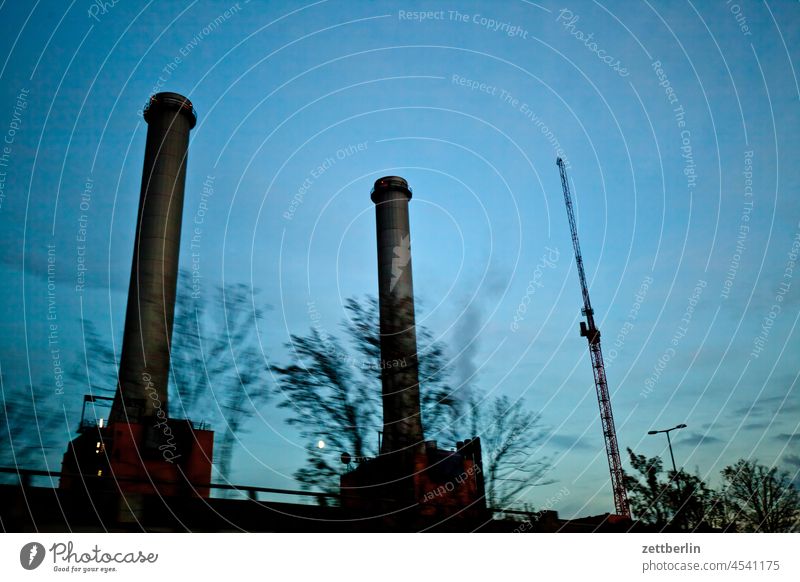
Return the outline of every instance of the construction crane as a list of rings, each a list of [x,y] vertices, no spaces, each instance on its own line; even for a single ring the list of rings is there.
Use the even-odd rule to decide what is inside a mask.
[[[611,404],[600,341],[600,332],[596,326],[583,264],[573,206],[566,170],[563,160],[559,157],[556,162],[559,169],[574,251],[584,304],[582,312],[587,321],[580,321],[580,335],[587,338],[588,342],[600,412],[602,426],[609,466],[615,506],[617,515],[630,519],[630,508],[623,480],[623,474]]]

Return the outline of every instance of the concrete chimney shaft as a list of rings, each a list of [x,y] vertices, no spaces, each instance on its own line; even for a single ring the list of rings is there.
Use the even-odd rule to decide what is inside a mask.
[[[376,181],[371,197],[376,206],[377,247],[378,265],[382,386],[384,429],[381,450],[382,454],[406,452],[411,453],[423,446],[423,433],[420,415],[420,399],[410,239],[408,202],[411,198],[411,191],[403,177],[389,176]]]
[[[196,123],[196,116],[190,101],[179,94],[166,92],[153,95],[143,114],[148,126],[141,189],[119,374],[119,384],[111,410],[110,421],[136,422],[166,420],[167,414],[170,351],[175,305],[189,133]]]

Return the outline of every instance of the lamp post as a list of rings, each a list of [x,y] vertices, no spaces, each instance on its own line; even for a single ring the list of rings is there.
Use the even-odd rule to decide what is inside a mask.
[[[672,428],[661,430],[654,430],[648,431],[648,435],[653,435],[661,433],[666,433],[667,438],[674,472],[677,476],[677,471],[670,437],[669,433],[674,430],[685,428],[688,426],[685,424],[680,424]]]
[[[674,478],[679,497],[682,498],[682,493],[679,480],[677,478],[678,475],[671,442],[670,431],[686,428],[687,424],[680,424],[669,429],[648,431],[648,435],[655,435],[661,433],[665,433],[667,437],[670,454],[673,467]]]

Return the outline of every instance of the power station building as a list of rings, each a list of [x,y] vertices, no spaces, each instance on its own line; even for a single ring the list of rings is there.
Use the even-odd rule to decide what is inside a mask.
[[[69,445],[62,462],[61,490],[120,495],[120,507],[138,519],[137,511],[153,497],[204,500],[192,510],[186,509],[188,519],[197,518],[197,512],[243,511],[209,497],[213,451],[213,432],[188,420],[170,418],[168,388],[189,135],[197,120],[190,100],[174,92],[153,95],[143,114],[148,127],[117,388],[107,424],[81,421],[79,435]],[[459,442],[454,450],[439,448],[435,441],[425,441],[421,416],[419,379],[408,205],[413,193],[404,178],[389,175],[376,181],[371,194],[376,214],[381,363],[399,362],[403,365],[381,365],[383,429],[378,457],[358,460],[358,465],[341,476],[340,506],[332,519],[356,516],[377,528],[417,529],[446,517],[452,523],[461,519],[480,520],[486,518],[480,438]],[[83,405],[97,398],[89,395]]]
[[[410,225],[408,205],[413,195],[406,180],[397,176],[388,176],[376,180],[370,197],[375,204],[379,299],[383,429],[379,457],[366,460],[353,470],[341,477],[342,500],[345,507],[380,513],[402,525],[420,518],[462,517],[479,518],[486,510],[484,491],[480,438],[459,442],[455,451],[439,449],[436,441],[425,441],[422,427],[411,251]],[[386,365],[400,361],[404,365]]]
[[[170,418],[168,407],[170,355],[178,273],[181,230],[189,135],[197,120],[192,103],[180,94],[167,92],[153,95],[143,113],[148,126],[129,289],[117,387],[107,425],[81,422],[78,437],[70,443],[63,460],[60,487],[68,489],[87,487],[94,489],[118,488],[128,506],[137,499],[135,495],[183,495],[208,497],[213,453],[213,432],[197,426],[191,420]]]

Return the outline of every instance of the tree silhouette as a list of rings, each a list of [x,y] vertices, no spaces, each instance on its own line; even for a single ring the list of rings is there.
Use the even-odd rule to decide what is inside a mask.
[[[229,284],[215,288],[210,300],[190,292],[189,274],[182,270],[183,291],[177,300],[172,349],[172,373],[175,397],[171,401],[172,416],[178,416],[177,409],[183,417],[207,422],[215,426],[217,442],[215,456],[218,471],[225,481],[229,480],[234,448],[244,430],[245,424],[268,398],[266,367],[259,346],[258,326],[263,317],[263,309],[255,305],[259,292],[241,284]]]
[[[473,397],[469,404],[468,418],[472,434],[481,436],[487,505],[500,509],[509,509],[516,505],[526,507],[524,496],[532,487],[552,483],[543,479],[550,467],[549,461],[534,454],[535,446],[543,441],[546,435],[540,425],[540,415],[527,410],[522,400],[513,401],[507,396],[503,395],[482,401],[477,397]]]
[[[263,309],[256,305],[259,292],[241,284],[228,284],[213,288],[209,295],[193,292],[191,274],[183,269],[180,273],[171,347],[170,418],[186,418],[212,426],[216,430],[215,461],[218,471],[225,481],[229,479],[234,447],[247,421],[268,398],[266,368],[258,345],[258,326],[263,317]],[[85,352],[69,373],[74,382],[85,382],[89,393],[111,395],[116,389],[118,362],[110,341],[99,334],[91,321],[84,320]]]
[[[725,528],[729,525],[725,520],[725,506],[717,492],[712,489],[697,475],[692,475],[682,470],[664,472],[662,460],[658,456],[649,458],[643,455],[637,455],[628,447],[628,452],[631,465],[638,475],[624,472],[624,483],[627,489],[632,513],[639,522],[661,528],[675,528],[693,530],[706,529],[710,527]]]
[[[635,518],[644,523],[664,527],[673,516],[667,502],[666,489],[669,484],[660,482],[659,477],[664,467],[659,456],[648,458],[643,455],[636,455],[629,447],[627,451],[629,455],[631,465],[638,475],[634,475],[624,472],[623,480],[628,493],[631,511]]]
[[[305,465],[294,474],[303,488],[338,494],[340,475],[343,469],[338,456],[345,451],[355,458],[377,455],[377,433],[381,428],[380,342],[378,304],[373,296],[361,300],[349,298],[345,304],[347,317],[342,326],[347,343],[315,326],[307,336],[293,335],[287,346],[293,355],[293,364],[274,367],[281,399],[278,405],[290,412],[286,422],[298,428],[306,444],[307,455]],[[539,417],[525,410],[520,402],[513,403],[506,397],[483,399],[476,396],[468,403],[459,402],[449,382],[450,370],[444,346],[433,339],[433,334],[422,326],[417,326],[421,416],[427,439],[434,439],[452,443],[466,437],[481,436],[484,452],[484,474],[489,503],[504,503],[515,501],[531,484],[539,482],[547,467],[546,462],[535,459],[529,454],[531,447],[542,438],[538,427]],[[327,445],[321,449],[316,445],[320,440]]]
[[[723,481],[722,495],[730,504],[734,515],[737,528],[741,531],[766,532],[796,532],[800,527],[800,494],[791,481],[789,474],[774,467],[768,467],[751,460],[741,459],[735,464],[727,467],[722,471]]]
[[[331,493],[338,493],[339,485],[338,481],[341,465],[337,455],[346,451],[355,457],[373,456],[377,450],[377,431],[379,427],[376,411],[377,402],[372,386],[361,373],[341,357],[344,353],[336,339],[324,336],[315,328],[307,337],[292,336],[291,344],[297,363],[284,367],[274,366],[282,398],[278,406],[289,410],[288,424],[298,427],[300,434],[307,444],[306,464],[293,475],[304,489],[317,489]],[[324,450],[317,447],[319,440],[326,444]]]
[[[45,469],[47,452],[56,448],[60,442],[58,430],[62,425],[62,418],[57,410],[48,404],[49,400],[45,396],[42,389],[27,385],[22,390],[14,391],[8,390],[4,382],[0,381],[0,448],[0,467],[19,469]],[[18,480],[16,476],[9,474],[0,474],[0,482],[10,482]]]

